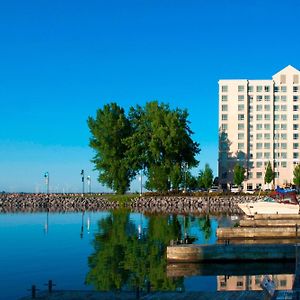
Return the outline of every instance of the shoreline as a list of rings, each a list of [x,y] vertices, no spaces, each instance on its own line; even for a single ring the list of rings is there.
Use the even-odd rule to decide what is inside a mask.
[[[73,212],[110,210],[123,208],[128,209],[134,212],[148,213],[203,214],[244,214],[238,207],[236,203],[247,203],[253,201],[257,201],[260,197],[253,195],[239,195],[201,196],[184,196],[180,195],[176,196],[146,196],[138,197],[134,194],[131,199],[127,201],[119,201],[115,199],[110,199],[104,195],[96,194],[88,195],[76,194],[0,194],[0,213],[27,212]]]

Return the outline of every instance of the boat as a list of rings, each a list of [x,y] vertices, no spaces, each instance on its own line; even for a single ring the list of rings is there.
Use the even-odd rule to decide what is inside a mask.
[[[238,207],[248,216],[253,216],[256,214],[299,214],[299,203],[296,196],[296,191],[292,189],[288,189],[276,188],[275,191],[272,191],[269,196],[267,196],[261,200],[256,202],[242,203],[238,203]]]

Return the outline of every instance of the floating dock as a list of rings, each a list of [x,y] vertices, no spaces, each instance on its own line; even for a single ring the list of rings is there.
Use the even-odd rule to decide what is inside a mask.
[[[265,260],[295,260],[296,254],[295,256],[296,248],[294,244],[256,244],[258,245],[250,244],[224,244],[204,245],[190,244],[192,245],[187,245],[167,246],[167,262],[209,262],[213,261],[217,262],[228,261],[241,261],[250,260],[254,261]]]

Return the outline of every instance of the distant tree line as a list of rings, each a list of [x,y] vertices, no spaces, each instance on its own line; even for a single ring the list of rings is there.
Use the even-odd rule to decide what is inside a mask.
[[[146,103],[144,107],[138,105],[130,108],[127,116],[123,108],[114,103],[106,104],[102,109],[98,109],[95,118],[89,117],[88,124],[91,134],[90,145],[95,151],[95,155],[92,161],[95,165],[95,169],[99,171],[98,181],[120,194],[126,193],[132,180],[141,172],[146,176],[145,186],[148,190],[165,191],[171,189],[178,189],[190,182],[195,181],[188,170],[199,165],[196,156],[200,151],[199,144],[191,139],[193,133],[189,127],[188,112],[179,108],[171,109],[168,105],[155,101]]]

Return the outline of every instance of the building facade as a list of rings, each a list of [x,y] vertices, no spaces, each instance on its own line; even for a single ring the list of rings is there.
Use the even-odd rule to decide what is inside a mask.
[[[244,190],[251,190],[257,188],[271,188],[264,181],[266,166],[270,162],[275,175],[273,185],[285,186],[293,184],[293,172],[295,165],[300,162],[300,71],[291,66],[288,66],[273,76],[271,80],[219,80],[219,151],[218,172],[220,184],[225,188],[233,184],[233,169],[237,163],[243,166],[246,170],[244,185]]]

